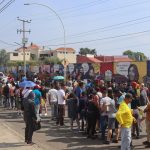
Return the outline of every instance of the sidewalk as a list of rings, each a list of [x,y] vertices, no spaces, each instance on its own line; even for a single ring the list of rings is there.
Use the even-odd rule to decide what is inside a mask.
[[[35,144],[31,146],[32,145],[27,145],[24,141],[23,137],[13,130],[6,125],[8,124],[3,123],[2,121],[0,124],[0,150],[43,150],[41,149]]]

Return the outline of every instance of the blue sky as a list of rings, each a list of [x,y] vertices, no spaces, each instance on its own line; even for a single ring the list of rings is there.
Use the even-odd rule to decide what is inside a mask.
[[[40,3],[48,6],[55,10],[62,20],[65,27],[66,33],[66,39],[67,47],[71,47],[79,51],[80,48],[84,48],[86,47],[97,50],[98,54],[107,55],[121,55],[123,51],[130,49],[134,51],[139,51],[144,53],[150,58],[150,0],[16,0],[6,9],[0,13],[0,40],[1,40],[10,44],[14,44],[14,42],[21,43],[22,34],[17,34],[17,29],[22,28],[22,23],[16,20],[18,16],[22,19],[28,19],[33,21],[31,23],[26,25],[26,29],[31,30],[31,34],[25,33],[29,40],[28,44],[32,42],[40,46],[44,46],[47,48],[56,49],[54,48],[62,47],[63,41],[63,30],[60,21],[54,13],[50,10],[44,7],[35,5],[28,6],[24,6],[24,3]],[[5,44],[0,41],[0,48],[4,48],[11,51],[17,48],[19,46],[13,46]],[[5,4],[10,0],[6,0],[0,5],[0,9]],[[0,0],[1,4],[2,0]]]

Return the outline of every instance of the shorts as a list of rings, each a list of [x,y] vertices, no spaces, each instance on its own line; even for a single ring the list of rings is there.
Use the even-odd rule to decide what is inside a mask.
[[[115,129],[119,129],[119,123],[115,118]]]
[[[108,118],[108,129],[115,129],[115,118]]]

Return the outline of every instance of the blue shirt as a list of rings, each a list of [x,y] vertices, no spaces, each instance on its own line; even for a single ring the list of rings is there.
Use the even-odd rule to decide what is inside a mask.
[[[79,86],[75,89],[75,94],[79,99],[83,91]]]
[[[42,96],[41,92],[37,89],[33,90],[34,95],[35,93],[34,103],[35,105],[39,105],[40,103],[40,99]]]

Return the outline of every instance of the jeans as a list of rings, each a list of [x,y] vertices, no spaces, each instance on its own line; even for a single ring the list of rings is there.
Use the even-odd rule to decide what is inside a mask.
[[[10,96],[10,107],[13,108],[15,107],[15,100],[14,96]]]
[[[108,121],[108,116],[101,116],[100,119],[100,125],[102,136],[100,137],[105,138],[105,132],[107,127]]]
[[[131,128],[123,128],[122,126],[121,131],[121,150],[130,150],[131,138]]]
[[[51,105],[51,114],[52,118],[56,118],[58,114],[58,106],[57,102],[52,102]]]
[[[40,104],[36,105],[35,104],[35,108],[37,120],[40,120],[41,119],[39,114],[40,108]]]
[[[10,107],[10,101],[9,96],[4,96],[4,107],[6,108]]]
[[[65,105],[58,105],[58,115],[57,119],[56,124],[62,126],[64,125],[64,121],[65,109]]]

